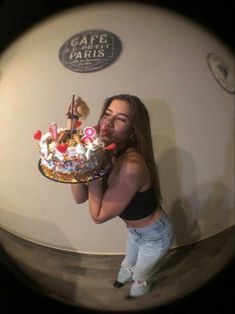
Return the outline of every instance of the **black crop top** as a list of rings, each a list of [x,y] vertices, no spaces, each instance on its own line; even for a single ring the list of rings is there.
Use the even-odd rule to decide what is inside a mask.
[[[119,216],[120,218],[128,220],[138,220],[146,217],[150,215],[155,211],[157,204],[156,197],[155,199],[154,191],[153,187],[150,187],[149,189],[143,192],[137,192],[130,202],[126,208]]]

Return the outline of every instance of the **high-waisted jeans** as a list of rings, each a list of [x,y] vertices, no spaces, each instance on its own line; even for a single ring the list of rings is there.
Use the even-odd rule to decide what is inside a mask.
[[[174,238],[173,226],[165,212],[162,210],[160,217],[157,221],[145,227],[139,228],[134,228],[128,227],[128,236],[126,248],[126,254],[121,266],[118,276],[117,280],[120,282],[125,282],[129,280],[142,281],[146,281],[150,279],[155,273],[159,267],[159,263],[166,254],[171,246],[173,242]]]

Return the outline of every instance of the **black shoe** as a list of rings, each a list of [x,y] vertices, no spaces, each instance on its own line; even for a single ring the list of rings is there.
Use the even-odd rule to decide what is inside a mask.
[[[125,284],[120,282],[116,280],[113,284],[113,287],[120,288],[124,286]]]
[[[125,299],[129,300],[133,299],[137,299],[136,298],[130,295],[127,295]]]

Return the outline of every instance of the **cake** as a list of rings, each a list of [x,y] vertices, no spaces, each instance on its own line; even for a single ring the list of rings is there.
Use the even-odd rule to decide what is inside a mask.
[[[48,178],[58,182],[69,183],[74,183],[87,182],[98,178],[104,175],[111,166],[112,153],[116,145],[114,143],[110,145],[106,146],[102,139],[98,134],[95,127],[89,127],[81,128],[81,123],[80,118],[84,118],[89,111],[88,106],[82,101],[80,97],[77,99],[73,97],[72,105],[67,113],[67,128],[57,128],[57,123],[49,124],[48,131],[43,134],[41,130],[37,130],[34,134],[34,139],[39,140],[39,153],[40,157],[39,164],[39,168],[42,174]]]

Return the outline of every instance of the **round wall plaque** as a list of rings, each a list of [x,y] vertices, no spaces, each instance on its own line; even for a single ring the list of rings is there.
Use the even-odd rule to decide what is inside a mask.
[[[64,42],[60,49],[59,54],[59,58],[62,64],[69,69],[76,72],[86,73],[87,72],[92,72],[103,69],[108,66],[115,61],[120,54],[121,50],[121,42],[119,38],[114,34],[110,32],[103,30],[89,30],[87,31],[81,32],[74,35]]]
[[[234,69],[227,64],[219,57],[214,53],[209,53],[207,57],[209,67],[213,75],[217,81],[226,91],[230,93],[234,93],[235,92],[234,75]]]

